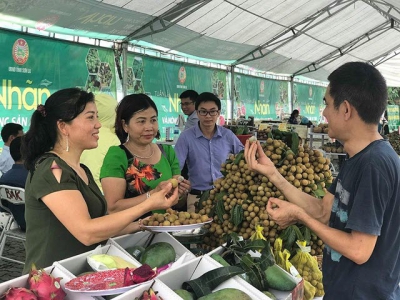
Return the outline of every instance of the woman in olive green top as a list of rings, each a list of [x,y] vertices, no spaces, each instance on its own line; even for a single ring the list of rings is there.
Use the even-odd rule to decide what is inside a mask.
[[[99,129],[101,125],[98,120],[97,112],[93,94],[74,88],[58,91],[49,97],[45,104],[39,106],[32,116],[30,129],[23,138],[22,151],[29,174],[26,184],[25,192],[26,212],[26,261],[23,273],[28,273],[33,263],[39,268],[50,266],[55,261],[76,255],[93,249],[100,243],[113,236],[135,232],[139,230],[139,224],[133,221],[145,213],[155,209],[165,209],[177,203],[178,195],[178,189],[172,190],[171,183],[166,183],[160,191],[155,193],[147,200],[135,206],[111,215],[107,215],[107,204],[87,167],[79,163],[80,157],[84,149],[91,149],[97,147]]]

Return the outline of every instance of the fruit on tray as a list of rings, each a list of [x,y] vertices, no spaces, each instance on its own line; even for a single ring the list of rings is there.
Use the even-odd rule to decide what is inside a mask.
[[[89,258],[95,261],[104,265],[109,269],[115,269],[126,268],[126,267],[130,268],[134,268],[138,267],[136,266],[122,258],[118,256],[111,255],[105,254],[93,254],[95,255],[90,255]]]
[[[175,249],[169,243],[165,242],[157,242],[147,247],[143,253],[140,260],[141,264],[148,264],[152,268],[160,267],[168,264],[175,261],[176,255]]]
[[[147,219],[142,221],[145,226],[171,226],[186,225],[207,222],[210,218],[205,214],[200,214],[192,212],[192,213],[181,211],[179,212],[172,209],[167,209],[167,212],[163,214],[155,213]]]

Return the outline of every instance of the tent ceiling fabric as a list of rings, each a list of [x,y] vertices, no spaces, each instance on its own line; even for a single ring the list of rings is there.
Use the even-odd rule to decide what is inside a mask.
[[[80,35],[104,39],[128,41],[134,44],[143,41],[175,51],[212,60],[234,61],[235,65],[242,64],[265,71],[293,76],[301,75],[318,80],[325,81],[328,74],[344,62],[357,60],[375,64],[384,74],[391,73],[386,77],[389,85],[400,86],[399,67],[389,67],[399,60],[396,56],[400,43],[400,0],[263,0],[74,0],[3,0],[0,4],[0,19],[4,21],[8,17],[17,17],[11,21],[51,32],[64,33],[68,30]]]

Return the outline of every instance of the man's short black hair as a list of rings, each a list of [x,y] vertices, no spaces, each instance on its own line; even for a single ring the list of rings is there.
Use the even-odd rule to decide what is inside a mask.
[[[219,111],[220,109],[221,111],[221,102],[219,98],[214,94],[210,92],[202,92],[197,98],[195,105],[195,109],[198,110],[199,105],[204,102],[214,102],[217,106]]]
[[[196,101],[197,98],[199,94],[196,91],[192,90],[187,90],[183,92],[182,92],[179,97],[180,99],[185,98],[190,98],[193,102]]]
[[[21,142],[22,138],[19,136],[17,137],[11,141],[10,146],[10,154],[13,159],[15,162],[20,161],[22,157],[21,152]]]
[[[3,140],[3,141],[5,144],[8,140],[10,136],[18,136],[20,130],[21,132],[23,129],[22,125],[15,123],[8,123],[6,124],[5,124],[1,131],[1,136]]]
[[[387,86],[384,78],[378,70],[370,64],[362,62],[349,62],[344,64],[330,74],[328,78],[330,88],[329,92],[334,100],[334,107],[338,108],[343,101],[347,100],[356,110],[361,119],[368,124],[378,124],[382,115],[387,107]]]

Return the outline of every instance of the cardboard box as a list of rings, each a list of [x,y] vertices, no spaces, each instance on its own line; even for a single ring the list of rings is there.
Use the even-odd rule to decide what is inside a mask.
[[[205,273],[221,266],[215,261],[208,256],[201,256],[203,257],[198,257],[191,261],[184,264],[178,268],[171,271],[167,273],[161,273],[157,278],[168,286],[171,290],[181,289],[183,282],[198,278]],[[235,276],[224,282],[214,289],[213,291],[215,291],[226,288],[235,288],[240,290],[244,292],[254,300],[269,299],[269,298],[249,284],[237,276]]]
[[[278,300],[302,300],[304,295],[304,283],[302,279],[302,278],[292,276],[292,275],[288,273],[290,275],[296,280],[297,284],[297,285],[291,292],[279,291],[272,289],[269,290],[275,295]],[[215,253],[216,254],[222,254],[225,250],[224,246],[220,246],[211,251],[204,256],[210,256]],[[262,296],[264,297],[259,299],[271,299],[265,295]],[[210,257],[213,261],[215,261],[219,266],[220,264],[218,263]],[[242,280],[244,279],[238,278]]]
[[[148,290],[151,286],[156,293],[157,291],[157,296],[160,296],[162,299],[167,300],[182,300],[182,298],[180,297],[174,292],[169,287],[159,280],[155,278],[155,280],[147,282],[135,288],[116,297],[112,299],[115,300],[132,300],[142,295],[144,291]]]
[[[110,238],[106,244],[112,244],[127,255],[132,256],[124,249],[137,245],[141,246],[145,248],[150,245],[159,242],[166,242],[170,244],[175,250],[176,254],[176,265],[171,267],[176,267],[181,264],[192,260],[197,257],[185,247],[171,235],[165,232],[159,233],[152,233],[148,231],[144,231],[133,234],[126,235],[114,238]],[[170,270],[168,269],[163,272],[167,272]]]
[[[51,266],[43,269],[48,273],[55,277],[60,277],[62,278],[61,282],[61,286],[67,294],[65,300],[89,300],[97,299],[99,300],[104,298],[96,298],[85,295],[78,294],[69,292],[68,290],[65,290],[65,283],[74,278],[74,277],[67,273],[63,270],[56,266]],[[5,282],[0,283],[0,296],[4,293],[11,287],[23,287],[28,288],[28,274],[21,276]]]

